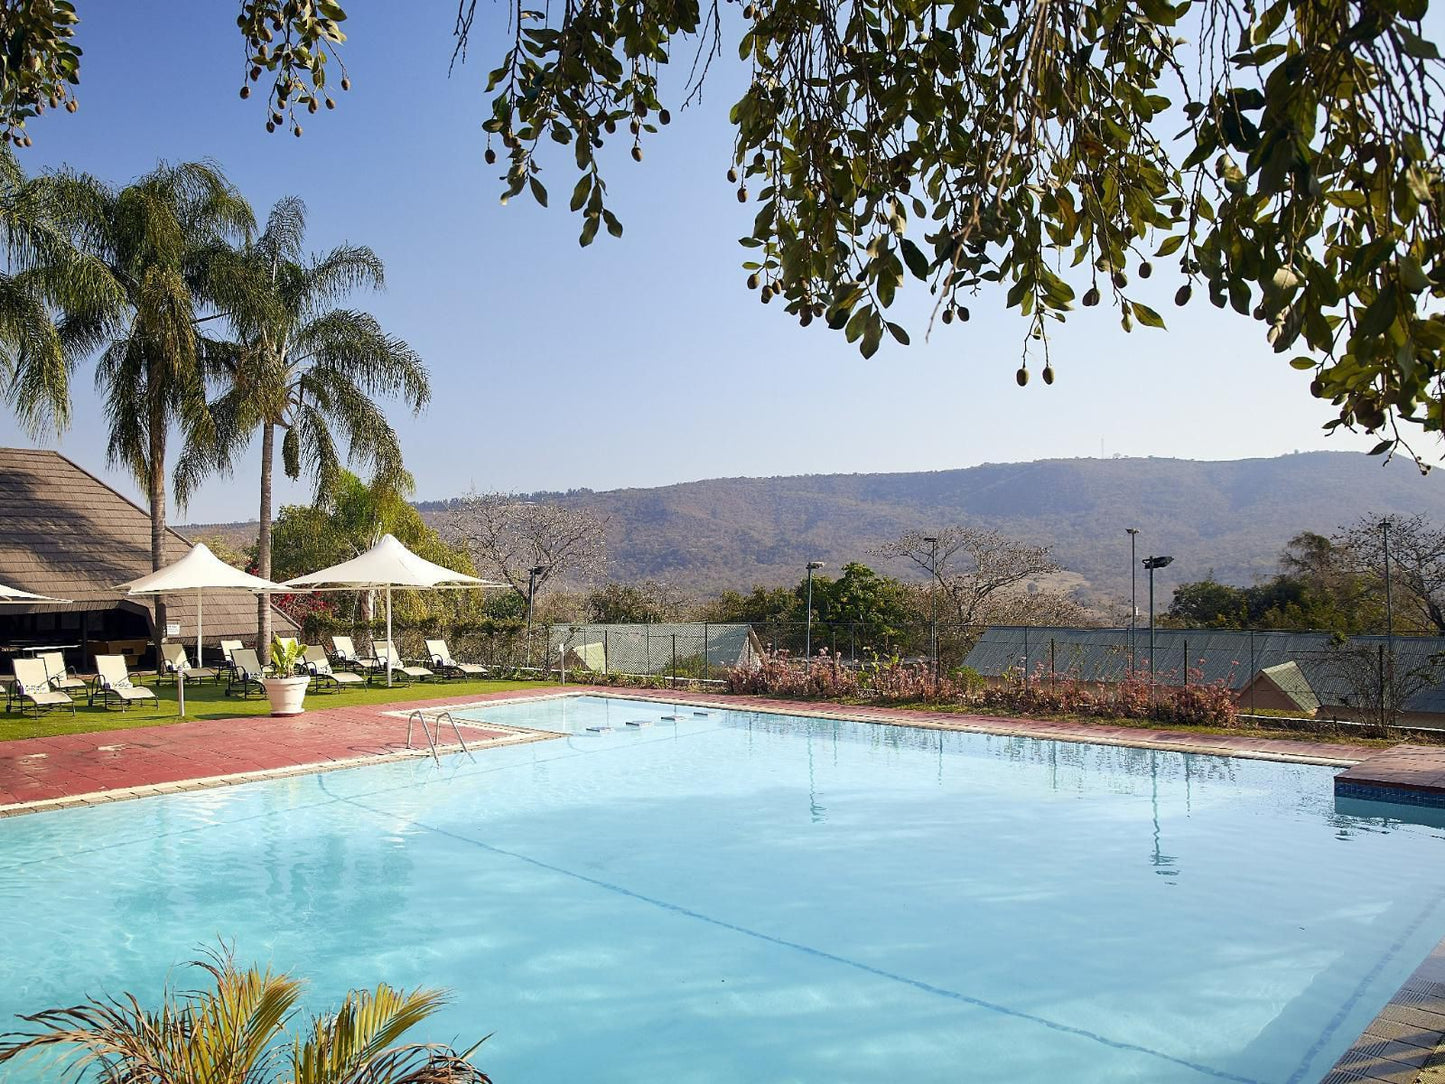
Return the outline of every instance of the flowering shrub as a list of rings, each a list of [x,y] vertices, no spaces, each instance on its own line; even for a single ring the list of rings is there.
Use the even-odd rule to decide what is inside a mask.
[[[987,684],[964,675],[935,677],[927,666],[904,664],[896,658],[874,661],[854,670],[825,655],[806,662],[778,653],[766,655],[759,666],[729,670],[726,687],[732,693],[813,699],[867,699],[885,703],[935,702],[987,708],[1023,714],[1073,715],[1112,718],[1152,719],[1168,723],[1230,727],[1237,722],[1238,704],[1227,682],[1203,683],[1191,672],[1192,683],[1184,685],[1155,684],[1152,689],[1147,678],[1139,674],[1115,683],[1091,685],[1068,676],[1051,675],[1042,666],[1027,680],[1018,669],[1006,674],[1000,683]]]

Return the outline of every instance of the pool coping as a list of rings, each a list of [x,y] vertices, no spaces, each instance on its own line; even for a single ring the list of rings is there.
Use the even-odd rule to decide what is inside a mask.
[[[419,710],[432,717],[449,710],[582,696],[666,702],[722,710],[742,710],[789,716],[1111,746],[1347,768],[1374,754],[1370,751],[1287,738],[1274,739],[1226,735],[1202,735],[1180,730],[1139,728],[875,706],[830,704],[742,695],[590,685],[554,685],[534,690],[512,690],[393,705],[372,705],[365,709],[321,709],[317,712],[370,710],[378,718],[402,720]],[[427,749],[390,749],[302,763],[115,787],[0,805],[0,818],[81,806],[321,772],[430,755]],[[488,722],[487,726],[512,732],[506,740],[488,740],[486,746],[522,742],[521,728]],[[549,740],[559,735],[531,730],[525,740]],[[64,734],[64,738],[90,738],[105,731]],[[462,751],[454,744],[438,749],[448,754]],[[164,730],[191,724],[179,723],[160,726]],[[21,742],[53,739],[16,739]]]

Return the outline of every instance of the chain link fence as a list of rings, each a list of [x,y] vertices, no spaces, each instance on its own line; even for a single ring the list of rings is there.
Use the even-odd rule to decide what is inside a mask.
[[[1290,714],[1392,725],[1402,720],[1437,721],[1445,729],[1445,637],[1365,636],[1344,639],[1329,633],[1200,629],[1099,629],[923,623],[892,629],[861,622],[766,622],[629,625],[559,624],[532,628],[500,622],[477,627],[395,626],[397,649],[406,659],[426,659],[425,639],[446,638],[454,659],[484,664],[495,673],[584,681],[589,676],[722,683],[731,667],[751,665],[764,654],[828,657],[847,667],[890,661],[937,668],[941,675],[985,681],[1114,683],[1134,679],[1161,685],[1222,684],[1236,692],[1243,713]],[[385,636],[384,623],[333,624],[307,630],[308,640],[329,647],[331,633],[350,635],[359,646]]]

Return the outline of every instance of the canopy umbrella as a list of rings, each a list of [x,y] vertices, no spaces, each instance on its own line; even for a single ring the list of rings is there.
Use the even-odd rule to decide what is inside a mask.
[[[451,570],[420,557],[388,533],[369,550],[355,558],[316,572],[286,581],[282,589],[311,590],[384,590],[386,601],[386,630],[388,645],[392,642],[392,589],[427,590],[453,588],[481,588],[503,585]],[[400,660],[389,659],[387,663],[387,684],[392,684],[391,666]]]
[[[0,605],[25,605],[37,603],[68,603],[72,600],[61,599],[35,594],[0,584]]]
[[[194,590],[197,604],[196,666],[202,665],[202,592],[209,590],[244,590],[254,592],[286,591],[282,585],[247,573],[222,561],[214,555],[204,543],[197,543],[183,558],[161,569],[117,586],[131,596],[172,594]]]

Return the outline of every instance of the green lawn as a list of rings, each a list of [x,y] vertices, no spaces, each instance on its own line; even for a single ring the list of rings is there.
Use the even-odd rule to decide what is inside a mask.
[[[158,700],[132,704],[129,711],[87,706],[83,695],[77,696],[75,716],[67,711],[51,711],[37,720],[33,715],[22,718],[17,709],[0,716],[0,741],[64,734],[116,730],[194,720],[263,715],[270,713],[266,696],[254,696],[248,699],[224,696],[224,683],[190,682],[186,684],[186,717],[178,716],[175,686],[169,683],[156,686],[153,681],[134,678],[156,690]],[[538,681],[472,681],[420,682],[411,685],[375,686],[329,692],[308,692],[305,705],[310,709],[380,704],[538,688]]]

